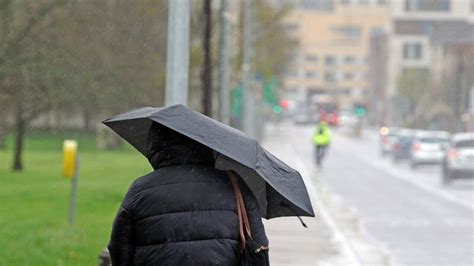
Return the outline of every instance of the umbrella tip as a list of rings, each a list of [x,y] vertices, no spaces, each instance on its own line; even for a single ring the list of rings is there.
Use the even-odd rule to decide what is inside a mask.
[[[299,216],[297,216],[297,217],[304,228],[308,228],[308,227],[301,217]]]

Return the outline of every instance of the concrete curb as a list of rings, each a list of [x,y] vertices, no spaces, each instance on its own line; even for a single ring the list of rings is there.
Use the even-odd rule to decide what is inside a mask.
[[[337,196],[329,194],[326,184],[317,178],[311,159],[304,157],[309,154],[300,154],[298,149],[294,144],[291,138],[284,142],[279,141],[278,137],[287,137],[292,136],[291,127],[284,130],[278,127],[273,128],[268,128],[267,135],[269,138],[268,143],[271,146],[276,145],[276,150],[280,151],[281,158],[300,171],[309,193],[311,199],[317,206],[316,215],[322,218],[323,222],[331,233],[331,238],[339,253],[331,256],[325,259],[320,260],[318,265],[329,266],[351,266],[368,265],[387,266],[392,265],[391,256],[386,248],[367,233],[358,217],[357,212],[346,208],[343,202],[337,203]]]
[[[319,212],[330,228],[334,234],[334,239],[340,246],[344,257],[348,258],[351,266],[362,266],[362,265],[351,244],[346,238],[337,225],[334,221],[329,212],[326,208],[324,203],[318,193],[310,177],[313,176],[309,172],[306,166],[302,163],[302,159],[299,158],[293,162],[297,165],[295,165],[298,169],[303,178],[309,193],[319,204]],[[293,150],[297,154],[296,150],[288,143],[286,143],[288,150]]]

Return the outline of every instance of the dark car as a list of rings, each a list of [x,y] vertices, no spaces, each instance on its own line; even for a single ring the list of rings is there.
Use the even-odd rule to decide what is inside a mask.
[[[408,129],[400,129],[394,137],[393,136],[392,143],[392,158],[394,162],[397,162],[401,160],[406,160],[411,159],[411,149],[414,138],[414,130]]]

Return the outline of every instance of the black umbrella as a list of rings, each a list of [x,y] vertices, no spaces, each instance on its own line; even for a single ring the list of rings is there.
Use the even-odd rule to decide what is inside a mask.
[[[169,107],[161,108],[146,107],[127,112],[105,120],[103,123],[112,129],[147,157],[148,136],[152,123],[156,122],[188,137],[216,151],[216,160],[215,167],[222,170],[233,170],[240,175],[252,191],[258,201],[262,217],[269,219],[284,216],[314,216],[310,200],[304,183],[299,173],[278,159],[259,145],[257,141],[248,137],[240,131],[187,108],[182,105],[174,105]]]

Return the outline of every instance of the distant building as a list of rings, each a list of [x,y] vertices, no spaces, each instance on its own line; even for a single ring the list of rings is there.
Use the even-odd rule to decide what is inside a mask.
[[[314,96],[321,96],[330,97],[336,100],[340,107],[350,108],[355,102],[368,105],[369,72],[369,64],[368,60],[369,50],[369,37],[371,32],[388,30],[390,9],[386,0],[302,0],[298,1],[275,1],[295,4],[295,8],[286,21],[286,29],[299,40],[299,48],[290,67],[287,71],[283,81],[288,96],[309,103]]]
[[[438,26],[450,27],[453,32],[457,32],[456,25],[463,23],[474,23],[474,1],[470,0],[398,0],[396,1],[391,1],[391,28],[389,32],[389,46],[387,58],[389,58],[387,72],[388,75],[386,87],[388,98],[393,100],[397,90],[397,82],[403,72],[407,70],[416,71],[427,73],[430,69],[433,62],[433,51],[430,37]],[[395,112],[394,108],[401,109],[396,106],[392,106],[392,120],[398,120],[394,116]],[[449,34],[447,31],[440,34]]]
[[[432,62],[430,66],[430,71],[432,78],[432,91],[437,97],[429,100],[427,105],[424,109],[424,113],[440,119],[444,117],[446,128],[450,129],[454,131],[459,131],[468,129],[472,130],[474,123],[474,109],[471,100],[474,95],[470,95],[474,89],[474,23],[462,22],[442,24],[435,27],[430,35]],[[443,110],[442,106],[449,107],[447,111]]]
[[[388,104],[389,100],[386,89],[388,80],[389,43],[389,36],[386,30],[375,30],[370,33],[369,40],[369,71],[368,69],[369,77],[368,106],[369,111],[368,118],[370,123],[374,125],[386,125],[388,116],[389,106]]]

